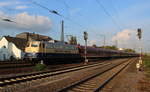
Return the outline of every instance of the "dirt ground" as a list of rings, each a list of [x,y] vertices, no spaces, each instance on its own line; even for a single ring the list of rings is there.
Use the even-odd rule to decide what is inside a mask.
[[[125,69],[116,77],[112,80],[111,81],[109,84],[107,84],[105,88],[102,88],[104,89],[100,92],[150,92],[150,78],[149,80],[147,76],[146,75],[146,71],[145,73],[144,69],[141,71],[137,71],[136,66],[136,62],[138,61],[135,61],[132,63]]]

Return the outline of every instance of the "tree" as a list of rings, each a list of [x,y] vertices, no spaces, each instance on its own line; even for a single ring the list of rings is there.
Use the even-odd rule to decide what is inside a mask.
[[[132,49],[124,49],[125,52],[131,52],[135,53],[136,51]]]
[[[94,44],[91,46],[97,48],[96,44]]]
[[[117,47],[113,45],[114,46],[104,46],[106,47],[102,46],[101,48],[104,48],[114,50],[118,50],[118,48]]]
[[[75,36],[71,36],[70,41],[69,39],[69,43],[73,45],[77,45],[77,41]]]

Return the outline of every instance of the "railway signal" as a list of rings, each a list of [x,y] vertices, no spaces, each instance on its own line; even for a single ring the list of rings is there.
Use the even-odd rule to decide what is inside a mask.
[[[138,28],[137,33],[137,35],[139,39],[140,40],[142,36],[142,32],[140,28]]]
[[[85,30],[84,34],[85,46],[85,52],[84,50],[85,58],[85,63],[89,62],[88,61],[87,56],[87,44],[88,34]]]
[[[141,44],[142,33],[141,28],[138,28],[137,31],[137,35],[140,42],[140,55],[139,60],[139,64],[142,64],[143,63],[142,58],[142,42]]]

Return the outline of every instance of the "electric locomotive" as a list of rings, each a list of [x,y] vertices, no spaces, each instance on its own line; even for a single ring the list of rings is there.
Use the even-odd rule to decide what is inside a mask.
[[[62,61],[63,63],[68,61],[68,63],[71,59],[71,61],[76,59],[80,59],[81,58],[79,54],[78,47],[77,49],[75,45],[71,45],[63,43],[64,42],[59,42],[53,43],[45,41],[30,41],[29,43],[28,41],[27,47],[25,49],[26,54],[25,55],[25,59],[29,59],[33,61],[38,61],[42,60],[47,62],[45,63],[55,63],[57,61]]]

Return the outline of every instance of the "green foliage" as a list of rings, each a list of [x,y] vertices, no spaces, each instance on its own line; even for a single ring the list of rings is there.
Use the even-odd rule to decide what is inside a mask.
[[[149,78],[150,76],[150,56],[146,56],[145,58],[144,56],[143,62],[144,60],[144,64],[146,67]]]
[[[131,49],[126,49],[123,51],[127,52],[131,52],[135,53],[135,50]]]
[[[35,70],[40,71],[41,71],[45,69],[46,69],[46,65],[44,64],[36,64],[35,66]]]
[[[97,48],[96,44],[94,44],[91,46]]]
[[[75,36],[71,36],[69,43],[73,45],[77,45],[77,40]]]
[[[144,59],[144,63],[146,66],[146,67],[150,69],[150,57],[145,57]]]
[[[114,46],[106,46],[104,47],[105,46],[101,47],[104,48],[114,50],[118,50],[118,48],[117,47],[113,45]]]

